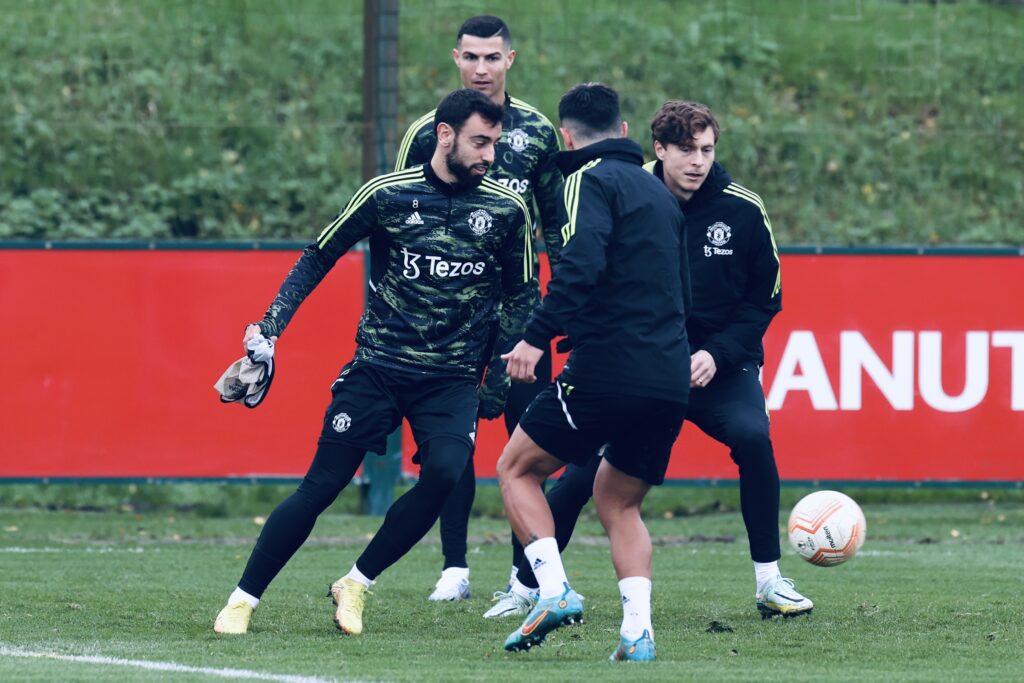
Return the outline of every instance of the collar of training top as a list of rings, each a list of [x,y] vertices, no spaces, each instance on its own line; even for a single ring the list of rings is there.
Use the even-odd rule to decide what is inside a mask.
[[[559,152],[554,156],[554,161],[563,174],[567,176],[589,161],[599,158],[606,159],[617,159],[638,165],[643,165],[643,155],[641,147],[636,143],[626,138],[610,138],[599,141],[578,149]]]
[[[718,194],[732,182],[732,178],[724,167],[715,161],[705,180],[689,200],[678,200],[681,207],[692,210]],[[664,181],[664,169],[662,160],[656,160],[652,172],[660,180]]]
[[[691,210],[710,200],[719,194],[732,183],[732,178],[724,167],[715,160],[707,177],[700,187],[694,194],[689,201],[680,204],[691,207]]]

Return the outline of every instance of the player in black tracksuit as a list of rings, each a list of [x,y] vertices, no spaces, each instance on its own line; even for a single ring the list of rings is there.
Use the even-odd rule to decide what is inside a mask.
[[[781,309],[781,281],[778,255],[768,215],[759,196],[734,182],[724,167],[713,161],[719,126],[706,106],[688,102],[667,102],[651,124],[658,159],[644,167],[666,183],[679,200],[686,217],[693,306],[686,325],[693,358],[690,399],[686,419],[731,449],[730,453],[739,468],[741,508],[755,568],[757,605],[763,616],[794,616],[812,611],[813,602],[797,593],[789,580],[780,576],[777,563],[781,555],[778,530],[779,480],[769,433],[769,419],[758,374],[764,358],[762,338],[772,319]],[[554,514],[559,545],[568,543],[579,514],[589,498],[599,457],[581,467],[570,466],[546,496]],[[495,616],[521,612],[529,602],[529,590],[537,585],[527,563],[521,562],[515,580],[488,615]]]
[[[355,356],[334,381],[311,467],[293,494],[277,506],[264,525],[238,585],[215,620],[214,631],[224,634],[245,634],[262,594],[311,533],[316,520],[351,480],[367,451],[383,452],[386,436],[407,419],[422,456],[420,481],[391,506],[380,528],[347,575],[332,585],[336,624],[345,634],[361,634],[364,594],[376,577],[406,554],[430,529],[471,458],[479,412],[499,414],[510,383],[495,349],[509,348],[519,337],[539,291],[533,268],[532,227],[529,211],[519,194],[484,176],[494,157],[503,109],[480,93],[466,88],[444,97],[435,114],[438,142],[431,162],[405,171],[378,176],[361,187],[338,216],[303,253],[279,289],[262,320],[247,327],[243,344],[258,334],[273,339],[284,332],[295,313],[339,259],[361,239],[370,238],[371,292],[357,330]],[[483,367],[490,366],[481,386]]]
[[[566,175],[564,197],[567,220],[563,228],[564,247],[543,301],[530,317],[523,340],[505,357],[512,381],[533,381],[535,366],[553,337],[565,332],[574,347],[561,375],[531,403],[498,461],[497,471],[508,518],[539,581],[539,599],[520,627],[505,642],[505,650],[523,650],[539,644],[549,631],[583,616],[580,598],[569,586],[554,535],[554,522],[539,485],[565,463],[584,464],[606,442],[612,448],[599,466],[593,488],[596,507],[608,536],[623,603],[623,620],[614,660],[654,660],[654,645],[650,611],[652,547],[639,508],[650,487],[662,483],[671,450],[685,415],[691,364],[685,322],[689,284],[683,216],[667,187],[642,170],[642,151],[637,144],[625,138],[627,126],[620,118],[617,93],[601,83],[573,86],[560,101],[559,112],[566,150],[555,159]]]

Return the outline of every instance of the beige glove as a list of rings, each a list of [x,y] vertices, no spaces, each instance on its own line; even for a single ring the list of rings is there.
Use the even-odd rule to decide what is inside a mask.
[[[261,335],[257,335],[246,343],[247,355],[232,363],[213,386],[220,395],[220,400],[225,403],[240,402],[248,408],[255,408],[263,401],[270,387],[274,373],[274,343]]]

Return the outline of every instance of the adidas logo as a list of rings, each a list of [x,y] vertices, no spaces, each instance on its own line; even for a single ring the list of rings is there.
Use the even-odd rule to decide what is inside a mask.
[[[538,558],[537,558],[533,564],[532,568],[534,571],[545,564],[545,563],[542,559]]]
[[[405,223],[407,225],[421,225],[425,224],[417,210],[410,215],[406,218]]]

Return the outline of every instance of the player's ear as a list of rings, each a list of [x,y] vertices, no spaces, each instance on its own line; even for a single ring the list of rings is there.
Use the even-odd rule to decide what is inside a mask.
[[[624,138],[628,138],[628,121],[621,121],[621,132],[620,137]]]
[[[437,145],[444,147],[449,147],[454,139],[455,137],[455,132],[451,125],[445,122],[439,122],[436,132],[437,136]]]
[[[507,67],[505,68],[510,68],[515,60],[517,54],[515,50],[510,50],[506,57]]]
[[[559,130],[562,136],[564,146],[566,150],[570,150],[574,149],[574,142],[571,130],[565,127],[560,127]]]
[[[460,54],[458,49],[454,48],[452,51],[452,57],[454,62],[458,67],[459,63],[459,56]]]
[[[654,152],[658,159],[663,161],[665,156],[666,150],[660,141],[655,140],[653,143]]]

